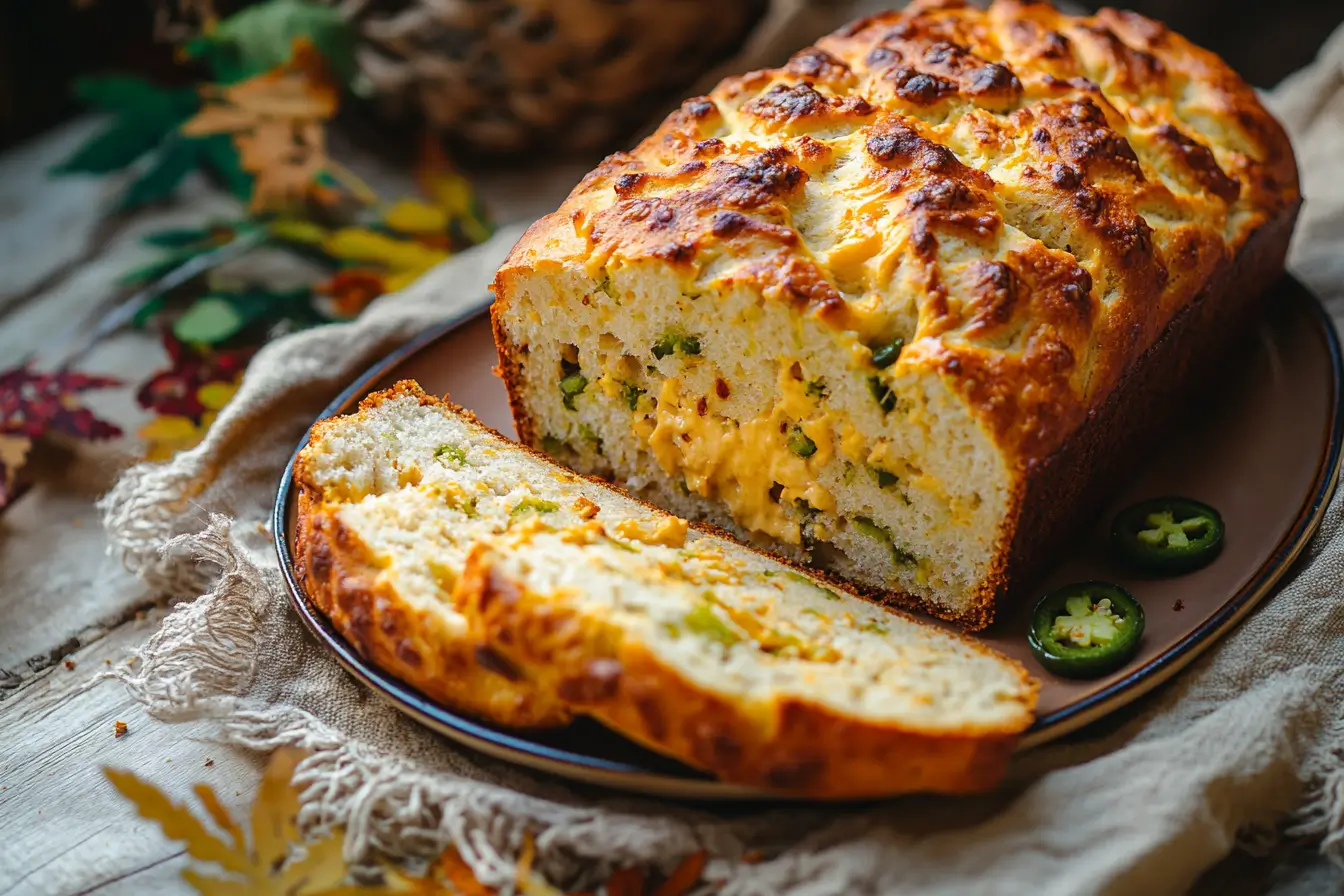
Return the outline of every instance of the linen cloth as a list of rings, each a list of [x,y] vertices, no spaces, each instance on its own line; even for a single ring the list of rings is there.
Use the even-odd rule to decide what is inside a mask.
[[[221,740],[259,750],[294,744],[314,751],[299,769],[304,826],[345,826],[347,855],[431,856],[454,843],[484,883],[509,889],[525,831],[536,835],[537,868],[557,885],[589,887],[616,866],[636,863],[667,870],[695,849],[709,850],[708,876],[730,894],[1004,893],[1181,893],[1237,842],[1260,844],[1280,833],[1319,838],[1323,853],[1344,865],[1344,497],[1336,496],[1310,548],[1278,592],[1177,678],[1127,711],[1064,741],[1020,755],[1000,792],[980,799],[906,798],[860,808],[739,809],[730,814],[614,795],[538,776],[467,752],[417,726],[351,679],[305,632],[288,607],[266,522],[279,472],[314,415],[367,364],[425,328],[478,300],[497,265],[521,231],[515,227],[440,267],[403,293],[381,299],[357,322],[303,332],[269,345],[254,360],[238,393],[200,446],[163,465],[142,465],[129,471],[102,502],[106,532],[128,566],[156,589],[195,600],[177,607],[142,650],[140,667],[123,675],[129,689],[157,719],[215,719]],[[1283,83],[1269,99],[1294,136],[1308,199],[1290,263],[1340,321],[1344,314],[1344,39],[1341,28],[1311,67]],[[743,861],[749,850],[763,850],[764,861]]]

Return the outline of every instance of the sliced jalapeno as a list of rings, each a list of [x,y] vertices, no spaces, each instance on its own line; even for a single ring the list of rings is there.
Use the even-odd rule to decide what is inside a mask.
[[[1098,581],[1088,581],[1065,586],[1046,595],[1036,605],[1029,634],[1029,644],[1036,658],[1047,671],[1060,676],[1072,678],[1090,678],[1099,677],[1120,668],[1135,654],[1144,629],[1145,619],[1142,607],[1129,592],[1117,585]]]
[[[1127,564],[1141,571],[1163,574],[1173,574],[1192,571],[1210,563],[1221,550],[1224,538],[1224,525],[1220,514],[1208,505],[1184,497],[1170,496],[1137,503],[1117,514],[1112,526],[1112,542],[1114,550]]]

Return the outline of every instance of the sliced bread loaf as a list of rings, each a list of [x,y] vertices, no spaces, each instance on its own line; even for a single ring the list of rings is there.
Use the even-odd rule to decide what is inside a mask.
[[[1021,667],[966,638],[874,605],[837,586],[643,503],[603,483],[579,476],[487,429],[466,412],[404,383],[366,400],[357,414],[320,423],[297,465],[305,520],[299,535],[312,596],[352,641],[380,665],[438,699],[505,724],[555,724],[575,713],[588,714],[645,745],[730,781],[815,796],[852,797],[919,791],[966,792],[994,786],[1002,774],[1017,735],[1031,723],[1036,687]]]
[[[891,599],[979,629],[1086,525],[1191,388],[1248,327],[1282,268],[1299,197],[1291,143],[1251,89],[1221,61],[1155,22],[1110,8],[1079,18],[1029,0],[916,0],[902,9],[866,17],[800,51],[784,67],[728,78],[707,95],[688,100],[632,152],[610,155],[580,182],[560,208],[531,226],[496,274],[492,314],[520,439],[684,516],[716,523],[783,555],[835,573]]]

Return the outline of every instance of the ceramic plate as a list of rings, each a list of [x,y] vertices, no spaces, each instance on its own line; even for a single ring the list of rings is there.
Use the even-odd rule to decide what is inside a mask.
[[[1139,655],[1121,671],[1094,681],[1071,681],[1050,676],[1034,661],[1025,638],[1032,601],[1023,601],[1001,613],[999,622],[978,637],[992,647],[1023,662],[1041,681],[1037,720],[1021,742],[1024,749],[1055,739],[1130,703],[1177,673],[1264,599],[1300,553],[1319,522],[1337,480],[1341,448],[1341,357],[1337,335],[1317,300],[1299,284],[1287,278],[1278,286],[1268,315],[1243,350],[1244,364],[1164,437],[1158,450],[1110,506],[1097,508],[1095,529],[1037,584],[1036,594],[1072,581],[1101,578],[1124,585],[1145,605],[1147,626]],[[690,799],[752,798],[763,793],[724,784],[637,746],[588,721],[543,733],[510,731],[450,711],[364,661],[329,625],[304,594],[293,574],[292,551],[295,498],[288,467],[277,494],[274,522],[279,559],[300,617],[352,674],[419,721],[478,751],[548,772],[611,787]],[[324,410],[323,417],[350,411],[365,395],[405,378],[417,379],[428,393],[447,394],[504,434],[514,434],[504,388],[491,372],[497,360],[484,300],[468,314],[437,327],[380,361]],[[1186,494],[1219,508],[1227,527],[1225,550],[1211,566],[1180,578],[1138,579],[1113,566],[1106,551],[1108,522],[1116,510],[1137,500],[1168,493]]]

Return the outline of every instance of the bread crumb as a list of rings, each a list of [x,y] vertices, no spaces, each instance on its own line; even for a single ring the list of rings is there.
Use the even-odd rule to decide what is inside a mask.
[[[112,662],[110,658],[105,658],[104,661],[105,665],[110,666],[111,666]]]
[[[1182,611],[1184,609],[1184,605],[1183,600],[1177,598],[1172,606],[1172,610],[1178,612]]]
[[[118,720],[114,723],[114,738],[120,738],[128,733],[128,726],[124,721]]]
[[[760,850],[753,849],[744,853],[742,857],[742,861],[747,864],[758,864],[764,860],[764,853]]]
[[[208,768],[213,767],[214,763],[212,758],[207,758],[204,763],[204,767]]]
[[[74,670],[76,667],[76,661],[69,659],[64,660],[64,665],[67,670]]]

